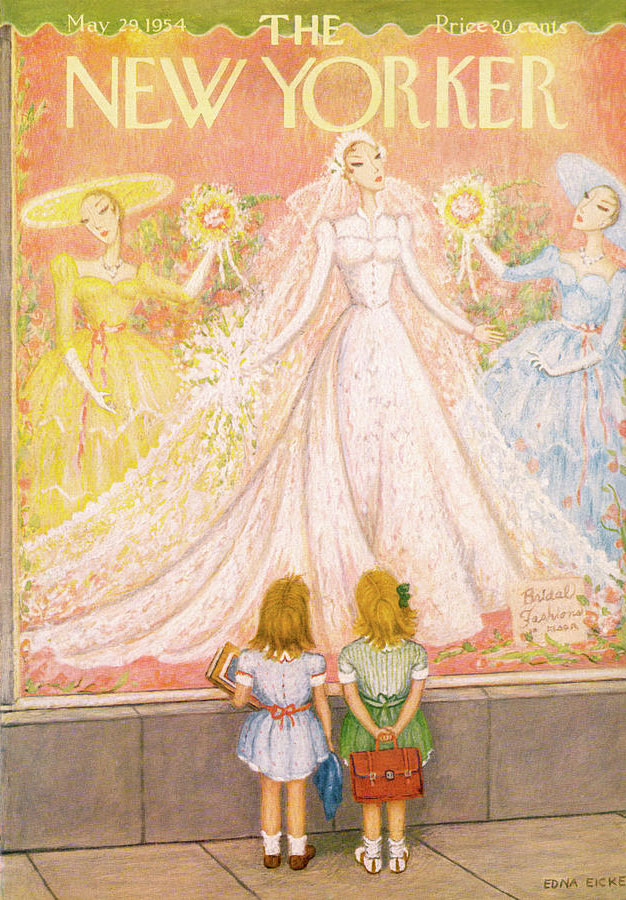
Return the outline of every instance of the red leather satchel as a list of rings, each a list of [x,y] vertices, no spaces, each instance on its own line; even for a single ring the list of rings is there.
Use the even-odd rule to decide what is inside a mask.
[[[399,799],[406,799],[423,795],[422,763],[419,749],[414,747],[399,748],[395,736],[393,740],[394,745],[393,749],[380,750],[378,739],[375,750],[350,753],[350,770],[353,796],[356,802],[383,802]]]

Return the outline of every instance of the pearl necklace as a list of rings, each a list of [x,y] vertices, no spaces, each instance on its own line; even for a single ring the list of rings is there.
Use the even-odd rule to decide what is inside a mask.
[[[579,252],[583,265],[588,267],[598,262],[605,257],[605,253],[600,253],[599,255],[592,257],[586,254],[583,248],[580,248]]]
[[[120,259],[117,263],[109,264],[102,258],[102,264],[104,269],[114,278],[123,264],[123,260]]]

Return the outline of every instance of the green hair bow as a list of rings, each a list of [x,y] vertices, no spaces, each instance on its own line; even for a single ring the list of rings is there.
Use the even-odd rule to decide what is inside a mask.
[[[402,608],[408,608],[409,604],[410,596],[410,587],[409,583],[403,583],[399,584],[396,590],[399,597],[399,606]]]

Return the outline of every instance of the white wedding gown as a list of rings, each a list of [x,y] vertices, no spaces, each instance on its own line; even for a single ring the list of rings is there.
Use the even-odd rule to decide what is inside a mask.
[[[482,421],[468,421],[467,409],[458,421],[442,402],[390,301],[390,285],[399,268],[422,304],[447,325],[468,332],[468,324],[440,302],[421,274],[411,248],[410,221],[378,212],[371,222],[360,212],[317,227],[318,252],[304,300],[296,316],[267,350],[278,357],[319,309],[332,268],[337,265],[348,291],[351,303],[338,318],[312,362],[282,428],[262,463],[220,517],[181,555],[143,585],[100,607],[78,611],[62,622],[34,627],[25,632],[34,651],[50,647],[57,657],[81,666],[120,665],[147,654],[169,662],[204,658],[227,640],[244,641],[254,633],[258,605],[269,582],[290,572],[302,574],[310,588],[314,635],[319,649],[336,651],[353,637],[355,585],[363,571],[380,566],[412,585],[412,604],[419,612],[418,638],[434,645],[476,634],[483,626],[480,613],[505,606],[511,583],[524,576],[562,573],[587,564],[602,568],[607,560],[581,541],[504,446]]]

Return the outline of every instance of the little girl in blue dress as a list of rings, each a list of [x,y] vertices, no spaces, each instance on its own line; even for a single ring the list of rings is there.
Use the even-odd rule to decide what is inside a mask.
[[[307,843],[305,787],[306,779],[329,754],[332,749],[330,712],[325,687],[326,662],[321,654],[306,652],[313,646],[309,615],[309,590],[300,576],[289,576],[273,583],[266,592],[261,606],[257,631],[248,649],[240,654],[233,703],[239,707],[245,705],[253,694],[262,707],[248,716],[242,728],[237,749],[238,756],[259,774],[261,790],[261,830],[264,846],[264,865],[268,868],[277,868],[281,861],[281,783],[286,782],[289,865],[294,870],[303,870],[315,854],[315,848]]]
[[[383,570],[372,570],[361,577],[357,586],[356,599],[359,614],[355,623],[355,632],[361,636],[341,650],[338,660],[339,677],[349,709],[343,721],[340,739],[340,753],[346,760],[352,752],[375,750],[376,739],[388,742],[396,738],[399,747],[418,747],[424,764],[432,753],[432,738],[423,714],[419,707],[428,671],[427,655],[424,647],[410,639],[415,631],[417,614],[409,605],[409,585],[400,585],[391,574]],[[377,874],[382,869],[382,814],[381,803],[362,803],[364,831],[363,843],[355,851],[356,858],[370,874]],[[387,801],[389,869],[397,874],[405,871],[409,854],[404,837],[406,800]]]

